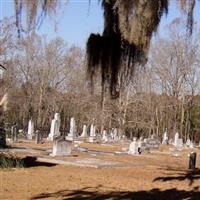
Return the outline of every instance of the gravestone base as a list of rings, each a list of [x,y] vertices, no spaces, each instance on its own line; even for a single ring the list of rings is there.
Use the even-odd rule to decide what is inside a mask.
[[[72,141],[66,140],[62,137],[58,137],[54,139],[53,146],[53,151],[51,155],[52,156],[66,156],[71,154],[72,150]]]

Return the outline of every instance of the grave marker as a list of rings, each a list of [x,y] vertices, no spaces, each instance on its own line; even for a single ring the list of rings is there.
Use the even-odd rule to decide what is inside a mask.
[[[53,146],[53,151],[51,155],[54,156],[66,156],[71,154],[72,150],[72,143],[74,142],[67,140],[66,141],[63,137],[59,136],[61,137],[57,137],[54,139]]]
[[[30,119],[28,123],[28,128],[27,139],[32,140],[34,135],[34,122]]]
[[[50,133],[48,137],[49,140],[53,141],[54,137],[56,137],[60,136],[60,130],[59,132],[61,120],[60,119],[60,115],[59,113],[55,113],[54,118],[51,123]]]

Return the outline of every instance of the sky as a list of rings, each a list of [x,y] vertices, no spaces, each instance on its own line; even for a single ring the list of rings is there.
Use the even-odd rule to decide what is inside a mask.
[[[58,36],[61,37],[70,45],[74,44],[83,48],[84,48],[88,37],[89,37],[90,33],[102,33],[103,29],[103,11],[101,8],[101,3],[99,3],[99,0],[91,0],[90,5],[88,0],[70,0],[65,8],[63,3],[66,0],[59,0],[62,2],[60,6],[64,7],[60,13],[59,12],[56,18],[56,21],[48,18],[44,21],[42,25],[38,31],[39,34],[46,35],[48,39],[52,39]],[[158,34],[162,36],[165,36],[167,28],[166,27],[175,17],[180,17],[180,13],[177,7],[176,0],[171,0],[170,3],[169,12],[167,17],[164,15],[162,18],[161,23],[159,27]],[[5,17],[9,17],[14,15],[14,9],[13,0],[0,0],[0,20]],[[200,21],[200,12],[198,12],[196,7],[195,14],[195,20]],[[199,1],[197,7],[200,8],[200,3]]]

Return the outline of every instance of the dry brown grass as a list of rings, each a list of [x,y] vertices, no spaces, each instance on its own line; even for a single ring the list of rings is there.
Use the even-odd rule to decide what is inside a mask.
[[[9,170],[1,170],[0,189],[1,199],[15,199],[19,200],[24,199],[180,199],[200,199],[200,171],[197,170],[195,174],[191,174],[187,172],[188,162],[188,157],[187,157],[189,150],[184,150],[181,157],[174,157],[168,154],[168,146],[162,146],[160,151],[148,154],[144,154],[140,156],[134,156],[126,155],[122,156],[98,155],[94,157],[103,160],[112,160],[132,164],[136,164],[131,167],[113,168],[100,168],[98,169],[83,167],[56,165],[49,166],[45,165],[35,166],[29,168],[25,168]],[[120,149],[120,145],[108,146],[104,146],[96,144],[88,144],[86,143],[82,145],[90,149],[113,152]],[[38,146],[33,143],[22,143],[17,144],[18,147],[27,147],[38,148]],[[91,155],[75,152],[77,158],[92,157]],[[47,149],[52,146],[49,142],[48,144],[41,144],[39,148]],[[200,159],[197,159],[197,167],[200,168]],[[72,160],[73,156],[64,158],[66,160]],[[197,156],[200,151],[197,149]]]

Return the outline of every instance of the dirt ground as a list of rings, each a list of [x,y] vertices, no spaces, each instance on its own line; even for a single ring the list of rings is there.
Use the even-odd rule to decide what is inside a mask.
[[[181,157],[175,157],[170,154],[169,147],[162,145],[159,151],[152,152],[137,156],[125,155],[114,155],[114,151],[121,151],[123,145],[105,145],[84,143],[80,146],[89,148],[89,150],[107,152],[109,154],[81,153],[74,150],[72,155],[64,158],[57,158],[55,159],[71,160],[75,159],[94,158],[103,162],[110,161],[123,163],[122,167],[102,167],[98,168],[60,165],[56,165],[44,163],[39,163],[34,166],[26,168],[6,169],[0,169],[0,199],[4,200],[9,199],[21,200],[26,199],[36,200],[37,199],[75,199],[79,200],[94,199],[112,199],[116,200],[125,199],[152,199],[181,200],[183,199],[200,200],[200,150],[196,150],[197,156],[196,172],[192,174],[188,172],[188,154],[191,150],[187,149],[181,152]],[[21,149],[25,148],[40,149],[41,152],[52,149],[52,144],[48,143],[37,145],[32,142],[23,142],[11,144],[14,147]],[[39,156],[38,153],[16,152],[18,156],[32,155]],[[43,157],[48,156],[43,154]]]

